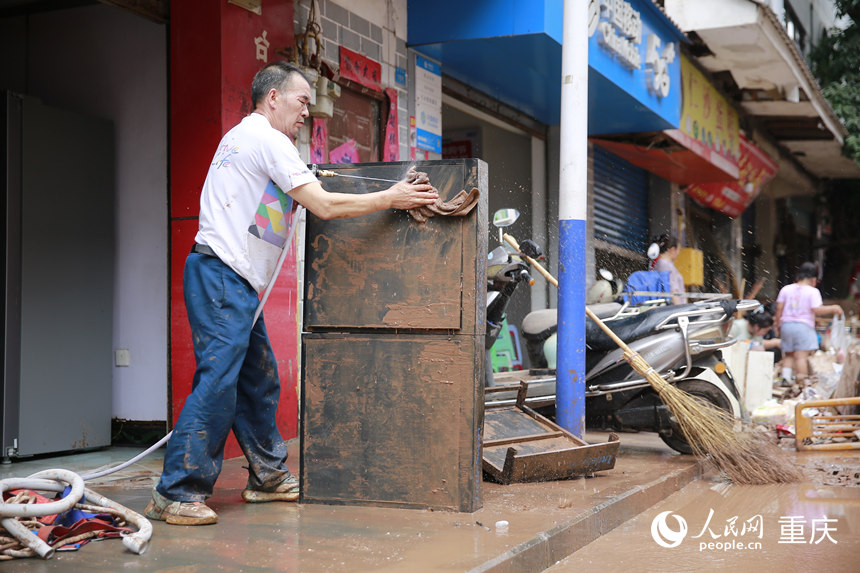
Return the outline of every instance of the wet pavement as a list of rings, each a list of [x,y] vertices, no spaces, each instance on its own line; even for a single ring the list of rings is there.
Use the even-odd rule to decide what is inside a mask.
[[[709,570],[713,565],[767,571],[773,558],[794,561],[793,554],[809,555],[802,568],[782,567],[788,570],[839,571],[826,566],[828,556],[860,551],[860,488],[824,486],[820,480],[796,486],[732,486],[699,480],[703,471],[692,457],[678,455],[663,444],[655,434],[621,434],[621,447],[615,469],[591,477],[543,483],[501,485],[483,481],[483,508],[472,514],[374,507],[276,503],[246,505],[239,496],[246,479],[242,458],[228,459],[209,504],[219,513],[219,524],[186,528],[153,521],[154,531],[150,547],[142,556],[128,552],[117,539],[91,543],[77,552],[57,553],[51,560],[27,559],[1,563],[0,569],[13,571],[60,571],[125,570],[177,572],[240,571],[492,571],[496,572],[565,571],[600,566],[600,570]],[[764,536],[755,569],[733,556],[714,551],[698,552],[697,538],[671,550],[660,546],[651,538],[651,521],[662,511],[671,511],[687,520],[690,537],[701,532],[710,506],[716,511],[710,522],[711,529],[722,533],[728,519],[737,514],[741,522],[754,517],[753,508],[762,515]],[[91,489],[140,513],[149,499],[150,489],[160,470],[160,451],[127,469],[88,484]],[[61,467],[84,473],[96,466],[129,459],[140,450],[113,448],[104,452],[20,462],[0,467],[0,477],[24,476],[47,467]],[[811,521],[820,514],[837,520],[830,534],[838,543],[825,539],[816,544],[780,544],[776,519],[798,514]],[[833,464],[848,472],[860,465],[860,454],[785,453],[822,466]],[[297,473],[298,442],[290,443],[290,469]],[[606,433],[587,434],[588,442],[606,441]],[[501,520],[509,522],[506,532],[495,525]],[[667,535],[678,521],[669,517]],[[669,556],[682,556],[676,563]]]
[[[740,486],[727,484],[708,472],[704,479],[691,484],[546,570],[553,573],[593,570],[624,571],[628,573],[662,571],[702,571],[725,570],[767,572],[801,571],[805,572],[850,573],[860,571],[860,487],[821,485],[830,478],[812,472],[812,480],[792,485]],[[830,452],[826,455],[795,454],[803,464],[820,465],[856,474],[860,471],[860,453],[846,455]]]

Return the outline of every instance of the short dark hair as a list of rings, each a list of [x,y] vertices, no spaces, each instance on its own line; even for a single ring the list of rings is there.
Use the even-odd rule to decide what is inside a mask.
[[[663,253],[672,248],[678,246],[678,243],[676,239],[665,233],[657,238],[654,242],[659,246],[660,253]]]
[[[763,305],[753,311],[747,314],[746,318],[749,324],[764,328],[769,328],[773,326],[774,322],[773,316]]]
[[[258,103],[272,88],[281,91],[288,88],[292,80],[296,75],[302,78],[310,85],[310,82],[301,69],[293,64],[281,61],[269,63],[257,72],[252,82],[251,92],[252,104],[255,109]]]
[[[800,267],[794,279],[797,281],[803,280],[809,278],[818,278],[819,274],[819,269],[817,264],[812,262],[804,262]]]

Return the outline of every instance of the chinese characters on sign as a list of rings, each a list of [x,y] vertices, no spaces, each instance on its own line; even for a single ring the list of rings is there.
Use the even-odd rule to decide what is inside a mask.
[[[398,94],[396,89],[392,88],[385,88],[385,93],[389,101],[389,112],[388,119],[385,130],[383,152],[383,161],[399,161],[399,134],[398,111]]]
[[[706,183],[690,184],[685,191],[700,203],[719,211],[731,217],[738,217],[755,199],[764,184],[774,177],[778,166],[767,154],[741,135],[740,139],[739,180],[722,183]]]
[[[739,516],[734,516],[726,520],[726,524],[721,534],[719,528],[717,528],[718,533],[710,529],[710,524],[714,514],[713,508],[711,508],[705,524],[698,535],[691,537],[691,539],[701,538],[707,531],[712,539],[718,539],[721,537],[729,537],[730,535],[734,537],[743,536],[749,533],[754,535],[757,534],[757,538],[761,539],[763,535],[763,519],[761,515],[756,515],[743,522],[739,531],[737,521]]]
[[[762,549],[762,542],[757,540],[764,539],[764,519],[762,515],[755,515],[744,520],[732,515],[722,524],[711,525],[715,512],[712,507],[704,524],[699,533],[689,539],[702,539],[699,543],[699,551],[712,550],[726,551],[733,550],[745,551]],[[807,521],[804,516],[779,516],[780,535],[778,544],[819,544],[826,540],[834,544],[839,543],[831,534],[836,533],[836,519],[824,517],[810,519],[810,527],[808,537],[805,528]],[[688,525],[684,518],[670,511],[664,511],[657,515],[651,522],[651,535],[655,542],[662,547],[671,548],[678,547],[687,535]],[[671,526],[668,517],[673,517],[676,527]]]
[[[328,163],[328,137],[326,120],[322,118],[313,118],[312,125],[312,134],[310,146],[310,155],[311,163],[316,164],[321,164]]]
[[[239,123],[252,107],[248,87],[256,72],[265,64],[277,58],[277,53],[293,43],[293,31],[282,23],[294,21],[293,2],[289,0],[266,0],[266,10],[261,10],[262,2],[258,0],[238,0],[226,3],[222,15],[220,45],[226,51],[221,55],[220,80],[220,98],[222,109],[221,125],[226,127]]]
[[[256,59],[264,62],[268,62],[268,48],[270,44],[266,37],[268,32],[264,30],[260,36],[254,38],[254,42],[256,49]]]
[[[588,8],[589,37],[596,35],[599,46],[610,53],[623,66],[631,71],[643,69],[641,46],[643,39],[643,24],[640,13],[634,9],[630,2],[623,0],[590,0]],[[646,33],[645,38],[645,86],[650,93],[658,98],[668,97],[671,87],[671,77],[668,66],[674,62],[676,55],[675,43],[670,42],[663,45],[663,41],[656,33]]]
[[[381,64],[365,56],[341,46],[340,49],[340,75],[345,78],[356,82],[377,92],[382,91],[381,84]]]
[[[807,543],[805,536],[804,529],[806,521],[803,516],[784,516],[779,518],[780,530],[780,544],[795,544],[800,543],[819,544],[826,538],[832,543],[837,544],[838,542],[829,535],[837,530],[835,526],[831,528],[828,524],[835,524],[837,519],[829,519],[825,516],[820,519],[811,519],[810,536]]]
[[[416,54],[415,68],[416,147],[440,154],[442,150],[441,93],[441,66],[437,63]]]
[[[687,58],[681,57],[682,104],[680,129],[688,138],[691,144],[695,144],[721,156],[724,160],[737,164],[740,156],[739,128],[738,115],[727,99],[715,89],[704,75]]]
[[[597,8],[600,12],[601,21],[596,25],[600,35],[598,39],[609,51],[613,52],[622,64],[631,69],[637,69],[641,67],[641,57],[639,51],[639,45],[642,39],[642,21],[639,13],[633,9],[630,3],[623,0],[601,0]],[[588,8],[593,11],[597,2],[592,2]]]
[[[350,139],[329,152],[329,159],[331,163],[355,163],[360,162],[355,139]]]

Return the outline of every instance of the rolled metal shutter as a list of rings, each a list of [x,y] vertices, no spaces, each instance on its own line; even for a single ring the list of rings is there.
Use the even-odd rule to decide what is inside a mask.
[[[648,201],[648,172],[595,145],[593,152],[594,234],[596,238],[635,252],[643,253],[647,250],[649,222]]]

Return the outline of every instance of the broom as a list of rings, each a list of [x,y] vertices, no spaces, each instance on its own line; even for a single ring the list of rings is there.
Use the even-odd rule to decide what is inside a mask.
[[[798,481],[803,477],[801,471],[786,460],[779,448],[752,428],[735,419],[729,413],[670,384],[652,368],[642,356],[632,350],[602,321],[586,306],[586,313],[623,351],[624,360],[652,386],[670,410],[691,447],[697,456],[708,459],[732,481],[737,484],[788,483]],[[520,255],[558,289],[558,282],[542,265],[530,257],[521,253]],[[504,239],[519,252],[519,246],[515,239],[507,234],[503,234]]]

